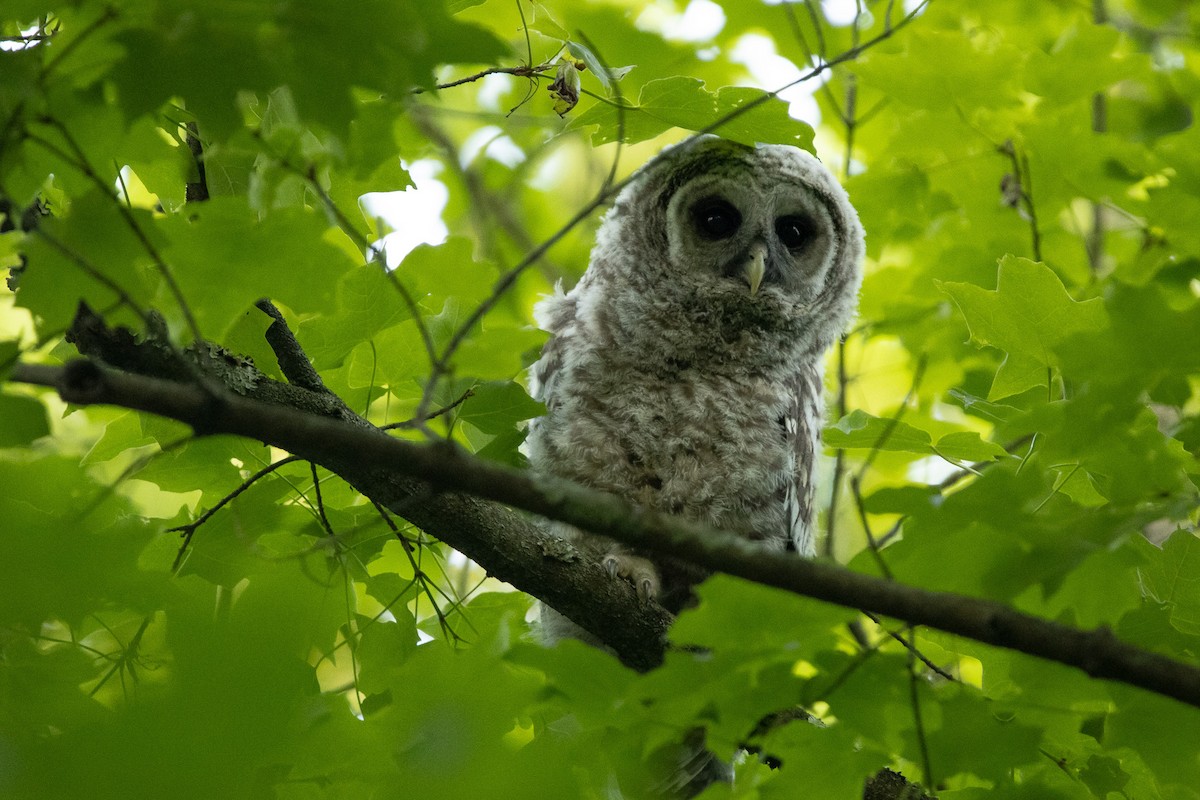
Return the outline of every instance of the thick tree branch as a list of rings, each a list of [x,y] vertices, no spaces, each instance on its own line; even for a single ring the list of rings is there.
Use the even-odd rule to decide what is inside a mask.
[[[259,439],[332,469],[373,499],[387,505],[400,504],[403,515],[483,565],[491,574],[539,597],[602,638],[629,665],[644,669],[658,663],[669,616],[657,606],[639,604],[629,587],[605,577],[599,565],[580,559],[573,549],[500,506],[479,499],[494,500],[599,533],[644,550],[670,554],[711,569],[851,608],[858,608],[1074,666],[1094,677],[1126,682],[1200,708],[1200,668],[1121,643],[1105,628],[1087,632],[1024,614],[997,603],[949,593],[928,591],[871,577],[827,564],[764,551],[736,536],[635,507],[618,498],[573,484],[471,458],[451,443],[418,444],[394,439],[378,430],[271,405],[228,393],[217,397],[192,385],[114,371],[83,360],[61,367],[21,364],[12,371],[16,381],[53,387],[68,402],[110,404],[170,417],[207,433],[225,433]]]
[[[658,606],[641,604],[627,583],[612,580],[598,562],[582,559],[573,546],[508,508],[484,500],[479,492],[456,493],[455,472],[484,481],[488,477],[466,468],[476,462],[449,443],[422,446],[391,438],[344,407],[330,408],[331,396],[265,380],[253,390],[254,400],[230,392],[217,398],[193,385],[112,370],[88,361],[75,361],[62,368],[18,364],[11,378],[16,381],[51,386],[65,399],[76,404],[110,404],[170,417],[208,434],[235,434],[262,441],[330,469],[363,493],[484,566],[489,574],[535,595],[598,636],[631,667],[646,671],[662,661],[664,635],[672,617]],[[396,461],[407,459],[406,452],[416,457],[412,471]],[[524,473],[502,469],[508,478],[525,478]]]

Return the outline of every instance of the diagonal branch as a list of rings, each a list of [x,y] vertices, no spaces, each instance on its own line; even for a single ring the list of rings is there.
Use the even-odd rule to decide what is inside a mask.
[[[536,475],[471,457],[449,442],[419,444],[393,439],[372,426],[346,423],[226,393],[215,397],[196,386],[114,371],[82,359],[60,367],[19,363],[11,375],[15,381],[55,388],[63,399],[78,404],[110,404],[170,417],[208,433],[227,433],[261,440],[332,469],[373,500],[389,505],[413,496],[420,485],[432,487],[434,496],[405,504],[405,516],[484,566],[491,574],[537,596],[601,638],[630,666],[646,670],[660,662],[669,615],[656,605],[640,603],[628,585],[608,579],[600,564],[581,558],[574,548],[488,499],[585,528],[640,549],[673,555],[704,567],[827,602],[868,611],[1073,666],[1094,677],[1125,682],[1200,708],[1200,668],[1123,643],[1106,628],[1086,631],[1031,616],[994,602],[897,584],[824,563],[766,551],[737,536],[636,507],[616,497],[561,480]]]

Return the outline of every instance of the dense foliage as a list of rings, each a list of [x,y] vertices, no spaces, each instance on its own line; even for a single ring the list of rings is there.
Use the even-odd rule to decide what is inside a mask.
[[[7,0],[0,11],[0,198],[6,211],[0,263],[16,273],[0,304],[0,362],[61,362],[76,353],[64,339],[80,302],[140,333],[166,330],[179,348],[204,338],[280,377],[255,300],[273,299],[331,390],[379,425],[449,410],[399,436],[448,435],[483,458],[520,466],[523,422],[540,411],[521,387],[543,338],[530,321],[536,297],[582,270],[605,190],[668,142],[717,125],[726,137],[809,146],[842,175],[868,232],[869,260],[859,322],[830,360],[823,527],[825,555],[902,583],[984,597],[1200,665],[1200,542],[1195,534],[1200,445],[1200,81],[1200,21],[1188,0],[1051,0],[810,3],[530,0],[363,0],[357,3],[178,0]],[[295,460],[262,476],[195,529],[187,527],[284,454],[235,437],[195,438],[183,425],[121,409],[67,407],[51,392],[6,382],[0,409],[0,797],[592,797],[635,796],[693,728],[725,759],[747,744],[772,757],[739,759],[735,784],[713,786],[705,797],[859,797],[865,777],[889,766],[951,798],[1200,798],[1200,709],[1055,664],[718,576],[673,629],[666,665],[642,675],[575,641],[547,650],[530,633],[531,601],[397,517],[398,530],[336,476]],[[411,250],[388,277],[373,244],[392,231],[421,236],[366,193],[402,192],[418,175],[424,205],[444,186],[446,241]],[[824,60],[835,65],[812,76],[814,127],[790,117],[784,100],[765,96]],[[759,723],[798,704],[825,722]]]

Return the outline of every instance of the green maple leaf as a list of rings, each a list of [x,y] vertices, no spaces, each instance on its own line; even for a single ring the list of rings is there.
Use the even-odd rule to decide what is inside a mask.
[[[704,81],[684,75],[649,81],[642,89],[637,102],[618,109],[613,103],[598,103],[576,118],[569,127],[573,129],[598,126],[592,137],[593,144],[597,145],[617,140],[633,143],[650,139],[674,127],[697,132],[723,120],[733,112],[751,102],[761,102],[758,106],[718,126],[715,131],[720,136],[747,144],[764,143],[789,144],[812,150],[813,130],[808,124],[789,117],[787,104],[776,97],[760,100],[766,93],[753,88],[726,86],[715,93],[706,90]]]
[[[968,283],[938,282],[939,288],[954,300],[967,322],[973,342],[1006,351],[1007,356],[997,373],[987,399],[992,400],[1010,396],[1047,383],[1049,370],[1059,365],[1055,348],[1073,334],[1102,331],[1109,321],[1102,302],[1099,298],[1078,302],[1072,299],[1055,273],[1044,264],[1009,255],[1000,260],[996,290],[988,290]]]

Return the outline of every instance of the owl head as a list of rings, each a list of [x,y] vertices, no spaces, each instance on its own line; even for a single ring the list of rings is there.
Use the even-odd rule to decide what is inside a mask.
[[[714,137],[702,137],[666,150],[647,164],[618,196],[599,233],[592,266],[617,274],[619,281],[637,292],[672,295],[672,302],[703,312],[704,308],[745,321],[745,332],[752,335],[756,324],[805,333],[808,347],[823,349],[844,329],[856,306],[864,250],[863,229],[842,187],[813,155],[795,147],[778,145],[752,147]]]

